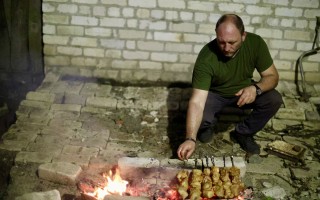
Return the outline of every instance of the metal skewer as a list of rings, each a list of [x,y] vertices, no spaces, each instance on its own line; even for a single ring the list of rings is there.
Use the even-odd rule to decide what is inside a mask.
[[[215,166],[214,156],[211,156],[212,165]]]
[[[231,161],[232,165],[232,167],[234,167],[234,163],[233,156],[230,156]]]

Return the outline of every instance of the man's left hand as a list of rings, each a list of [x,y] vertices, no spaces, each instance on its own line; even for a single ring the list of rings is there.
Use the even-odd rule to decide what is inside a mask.
[[[237,92],[235,95],[241,97],[238,100],[237,104],[240,108],[241,107],[246,104],[249,104],[255,101],[256,95],[256,88],[252,85],[247,87],[246,87]]]

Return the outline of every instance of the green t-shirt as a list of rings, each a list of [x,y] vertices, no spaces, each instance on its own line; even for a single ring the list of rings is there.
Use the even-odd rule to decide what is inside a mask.
[[[272,65],[273,61],[267,46],[263,39],[259,36],[255,34],[247,32],[246,38],[236,55],[232,58],[226,58],[221,52],[217,44],[216,39],[205,45],[200,52],[196,61],[193,72],[192,83],[193,88],[205,90],[220,94],[224,97],[232,97],[241,89],[252,84],[252,79],[254,70],[257,69],[258,72],[262,72],[269,68]]]

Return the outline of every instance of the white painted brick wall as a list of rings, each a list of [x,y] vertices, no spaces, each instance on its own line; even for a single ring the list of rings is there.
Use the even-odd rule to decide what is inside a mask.
[[[281,79],[295,81],[295,65],[298,58],[303,52],[311,49],[314,38],[316,19],[320,12],[320,5],[319,0],[232,0],[225,1],[215,0],[206,1],[200,0],[97,0],[44,0],[42,5],[43,17],[43,35],[45,68],[47,72],[54,71],[64,73],[73,73],[77,75],[94,76],[102,78],[111,78],[120,81],[136,80],[167,81],[191,81],[192,69],[198,53],[205,44],[215,38],[215,23],[223,13],[235,13],[242,17],[246,31],[254,32],[262,36],[270,49],[271,54],[278,69]],[[320,58],[319,54],[304,59],[306,75],[306,81],[313,82],[320,82]]]

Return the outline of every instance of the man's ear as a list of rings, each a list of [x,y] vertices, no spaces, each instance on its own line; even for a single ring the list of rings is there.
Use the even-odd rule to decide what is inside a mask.
[[[246,36],[246,32],[244,32],[241,37],[242,38],[242,42],[245,41]]]

